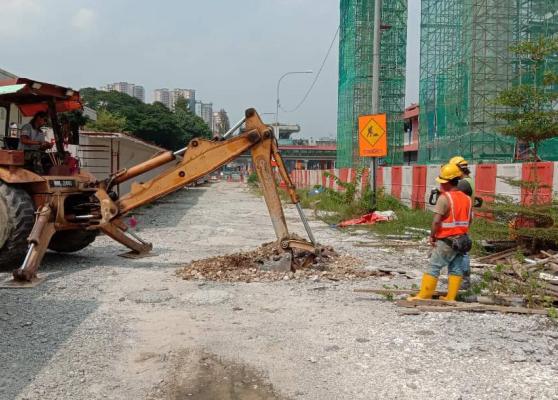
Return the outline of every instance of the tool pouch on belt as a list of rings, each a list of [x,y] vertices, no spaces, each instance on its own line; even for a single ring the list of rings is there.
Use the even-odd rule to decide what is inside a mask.
[[[463,254],[467,253],[471,250],[472,246],[472,241],[468,234],[448,238],[448,242],[451,242],[446,244],[451,246],[453,250],[459,253]]]

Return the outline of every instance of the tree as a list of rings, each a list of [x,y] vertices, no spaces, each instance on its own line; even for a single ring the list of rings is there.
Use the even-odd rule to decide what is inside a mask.
[[[68,112],[63,114],[69,123],[70,131],[71,135],[69,138],[69,142],[72,144],[79,144],[79,132],[80,128],[86,125],[90,121],[89,117],[85,116],[82,110],[73,110],[75,111]]]
[[[145,140],[153,142],[167,149],[176,150],[185,146],[184,136],[184,132],[180,127],[173,113],[162,103],[157,102],[152,105],[148,105],[142,108],[140,114],[133,114],[137,121],[134,121],[134,128],[132,132],[137,136]]]
[[[505,111],[496,113],[496,117],[509,123],[498,130],[504,135],[516,137],[518,141],[533,146],[533,159],[538,160],[538,149],[541,142],[558,136],[558,86],[558,73],[546,67],[558,56],[558,38],[551,38],[541,37],[534,41],[522,41],[510,49],[517,55],[521,66],[525,66],[526,70],[520,70],[521,78],[519,84],[500,92],[496,98],[495,103],[505,107]]]
[[[181,111],[172,113],[163,103],[145,104],[132,96],[114,91],[105,92],[92,88],[80,89],[80,93],[85,105],[97,110],[99,114],[102,110],[109,113],[101,116],[103,118],[110,115],[122,118],[117,126],[118,131],[125,131],[145,140],[150,141],[162,147],[174,150],[184,147],[193,136],[204,137],[210,137],[209,130],[200,118],[189,112],[183,113],[185,100],[180,98],[177,103]],[[98,129],[108,130],[115,127],[107,124],[102,125],[98,122],[95,126]],[[125,122],[122,128],[121,122]],[[115,122],[113,117],[110,121]]]
[[[94,131],[107,132],[124,132],[126,127],[127,122],[126,117],[122,116],[117,113],[112,113],[105,109],[99,109],[97,112],[97,121],[88,121],[85,126],[86,128]]]
[[[496,117],[506,121],[507,125],[498,129],[503,135],[515,137],[518,142],[532,146],[532,158],[535,163],[527,164],[528,178],[517,180],[505,178],[499,178],[512,186],[520,188],[525,194],[523,202],[519,204],[512,198],[496,194],[493,202],[486,207],[494,217],[491,227],[500,227],[502,231],[507,232],[511,229],[511,233],[527,246],[536,249],[558,244],[558,226],[554,224],[558,219],[558,204],[553,199],[552,189],[540,182],[537,166],[539,146],[541,142],[558,136],[558,74],[552,68],[557,64],[552,64],[558,55],[558,38],[549,38],[541,37],[536,40],[520,42],[510,49],[517,55],[521,68],[519,83],[499,93],[494,102],[504,107],[504,111],[497,113]]]
[[[211,131],[203,119],[196,115],[190,110],[187,101],[181,97],[175,102],[175,116],[178,125],[184,134],[183,138],[185,145],[192,139],[196,137],[207,138],[211,138]]]

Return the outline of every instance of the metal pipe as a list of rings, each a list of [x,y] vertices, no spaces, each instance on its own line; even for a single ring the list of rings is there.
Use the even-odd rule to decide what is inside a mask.
[[[246,117],[244,117],[239,121],[232,127],[223,135],[223,138],[226,138],[233,133],[238,129],[239,129],[242,124],[246,121]]]
[[[380,66],[381,36],[381,18],[382,0],[375,0],[374,16],[373,49],[372,72],[372,114],[377,114],[379,111],[379,106]],[[377,196],[377,169],[378,161],[376,157],[373,157],[370,167],[371,171],[372,189],[372,202],[371,207],[373,210],[376,206]]]
[[[95,217],[94,215],[90,214],[88,215],[78,215],[74,216],[74,219],[78,220],[85,219],[91,219]]]
[[[223,136],[223,138],[226,138],[233,133],[245,122],[246,118],[244,117],[226,132]],[[184,154],[188,148],[188,146],[174,152],[173,155],[176,156],[180,156]]]
[[[36,243],[31,243],[29,247],[28,251],[24,260],[19,270],[23,271],[26,268],[33,250],[34,250],[35,244]]]
[[[301,203],[296,203],[296,207],[304,226],[310,240],[313,245],[316,246],[316,241],[314,237],[310,227],[308,221],[300,204]]]

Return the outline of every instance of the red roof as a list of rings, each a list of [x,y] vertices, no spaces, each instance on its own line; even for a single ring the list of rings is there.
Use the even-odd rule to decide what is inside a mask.
[[[419,105],[417,104],[411,104],[410,106],[406,108],[404,113],[403,116],[404,119],[408,119],[419,116]]]
[[[22,88],[12,93],[2,95],[1,99],[11,103],[16,104],[24,116],[33,116],[37,111],[48,111],[48,101],[54,99],[56,103],[56,108],[57,112],[64,112],[82,109],[79,92],[72,89],[56,85],[32,80],[25,78],[14,78],[0,81],[0,86],[21,85],[26,85]]]

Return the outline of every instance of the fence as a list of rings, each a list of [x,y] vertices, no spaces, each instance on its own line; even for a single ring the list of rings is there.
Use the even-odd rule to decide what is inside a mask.
[[[522,188],[511,185],[506,182],[506,178],[529,181],[537,179],[542,188],[539,192],[539,196],[548,201],[552,198],[553,194],[558,192],[558,162],[541,162],[537,163],[495,164],[470,165],[471,175],[475,181],[476,197],[482,197],[485,202],[491,202],[495,194],[508,196],[524,204],[529,204],[533,203],[532,194],[528,188]],[[428,205],[428,200],[431,190],[439,186],[434,179],[439,175],[440,165],[416,165],[410,166],[379,167],[377,177],[378,187],[383,187],[386,193],[392,195],[412,208],[425,209]],[[343,190],[333,178],[326,176],[325,172],[336,175],[342,182],[354,182],[356,177],[356,169],[350,168],[342,168],[331,170],[296,170],[291,172],[291,177],[296,186],[300,188],[309,188],[319,185],[335,190]],[[365,170],[361,184],[361,190],[368,183],[369,171]]]

